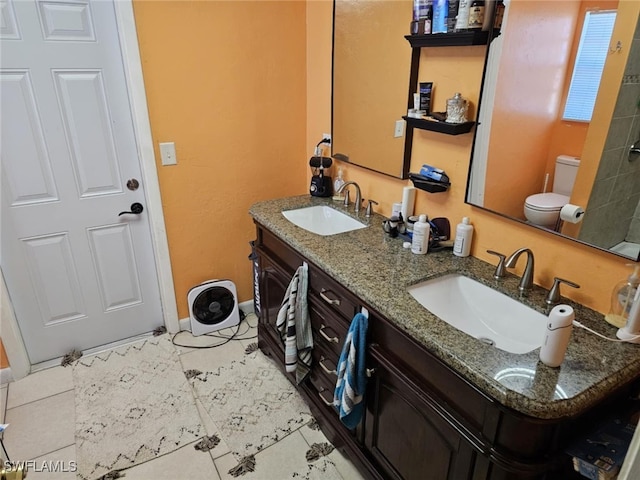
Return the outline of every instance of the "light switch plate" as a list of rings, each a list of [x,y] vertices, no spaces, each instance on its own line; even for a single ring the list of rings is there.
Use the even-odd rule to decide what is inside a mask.
[[[403,135],[404,129],[404,125],[405,121],[403,120],[397,120],[395,123],[394,138],[402,137]]]
[[[165,142],[163,143],[159,143],[162,165],[166,166],[169,165],[177,165],[177,160],[175,146],[175,142]]]

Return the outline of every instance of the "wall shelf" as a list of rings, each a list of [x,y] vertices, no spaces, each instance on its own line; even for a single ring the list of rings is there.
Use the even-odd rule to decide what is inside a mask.
[[[433,34],[411,35],[405,35],[405,39],[409,42],[412,48],[450,46],[487,45],[489,37],[489,31],[469,31],[465,32],[443,33]]]
[[[435,131],[435,132],[452,135],[458,135],[470,132],[476,122],[470,121],[460,124],[455,124],[418,118],[404,116],[402,117],[410,127],[425,130]]]
[[[445,183],[432,181],[418,174],[409,173],[409,177],[413,183],[416,188],[426,191],[430,193],[438,193],[447,191],[450,187],[450,183]]]

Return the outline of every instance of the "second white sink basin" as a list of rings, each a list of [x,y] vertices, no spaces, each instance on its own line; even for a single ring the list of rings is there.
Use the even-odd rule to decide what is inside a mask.
[[[519,354],[530,352],[541,346],[545,333],[547,317],[531,308],[477,281],[459,274],[449,274],[410,287],[408,291],[419,303],[431,312],[457,329],[507,352]]]
[[[368,226],[337,210],[327,206],[312,206],[293,210],[283,211],[282,214],[291,222],[297,226],[313,233],[324,236],[332,235],[360,229]]]

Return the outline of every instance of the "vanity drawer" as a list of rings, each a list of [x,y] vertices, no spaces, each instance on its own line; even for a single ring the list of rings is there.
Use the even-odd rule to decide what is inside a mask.
[[[335,386],[335,381],[331,382],[325,375],[318,371],[318,368],[313,368],[308,378],[308,384],[312,390],[311,394],[319,399],[321,404],[328,410],[330,410],[334,415],[338,415],[333,405],[333,401]]]
[[[258,243],[259,249],[266,253],[282,268],[290,273],[291,277],[297,269],[303,262],[303,258],[284,242],[269,231],[263,228],[259,227],[258,232]]]
[[[337,313],[350,323],[354,316],[359,311],[360,303],[351,293],[316,267],[311,267],[309,273],[309,286],[310,294],[317,298],[319,302],[326,306],[331,311]]]
[[[336,362],[342,350],[348,329],[347,323],[333,313],[329,311],[315,300],[311,299],[309,303],[309,311],[314,341],[314,345],[325,351],[332,353]]]
[[[329,383],[334,386],[337,380],[337,366],[339,357],[338,357],[332,352],[327,351],[315,344],[312,352],[313,360],[313,369],[316,370],[319,376],[324,376]]]

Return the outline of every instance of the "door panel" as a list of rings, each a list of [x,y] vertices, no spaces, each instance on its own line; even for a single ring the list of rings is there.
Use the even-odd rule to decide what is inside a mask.
[[[85,316],[84,301],[67,234],[62,233],[52,235],[23,239],[28,267],[42,316],[43,325],[47,326],[57,322],[81,318]]]
[[[0,74],[0,100],[4,117],[5,112],[11,112],[12,122],[3,122],[2,155],[11,158],[21,158],[21,162],[2,162],[3,169],[2,174],[8,178],[8,187],[11,192],[10,199],[12,206],[23,205],[39,202],[56,201],[58,197],[52,173],[51,161],[49,157],[42,127],[36,107],[36,103],[28,71],[15,71]]]
[[[49,1],[38,1],[38,12],[40,17],[43,35],[46,40],[58,40],[95,41],[95,36],[89,6],[89,2],[62,3]]]
[[[88,229],[93,259],[95,264],[99,282],[102,301],[105,311],[132,305],[142,303],[138,273],[135,267],[136,263],[133,243],[128,223],[124,224]]]
[[[81,197],[118,193],[123,192],[119,180],[120,176],[115,149],[115,145],[102,75],[101,71],[53,71],[58,99],[61,106],[62,118]]]
[[[0,125],[2,181],[1,265],[30,361],[36,363],[63,355],[73,348],[83,350],[151,331],[163,322],[158,284],[147,209],[139,215],[117,215],[135,202],[145,204],[144,183],[134,193],[123,186],[129,178],[142,179],[113,2],[108,0],[85,1],[22,0],[2,2],[2,37],[0,61],[0,86],[3,121]]]

